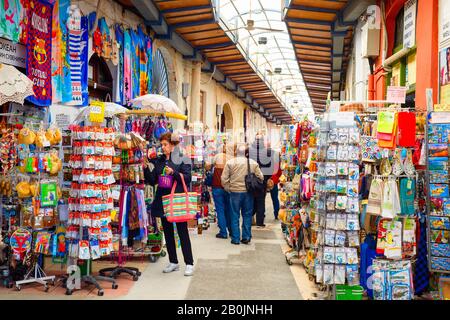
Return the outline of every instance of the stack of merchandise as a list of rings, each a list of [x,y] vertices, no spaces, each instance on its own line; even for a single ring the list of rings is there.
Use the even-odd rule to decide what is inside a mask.
[[[325,114],[320,125],[320,131],[317,141],[318,146],[317,153],[318,160],[317,167],[317,178],[315,186],[316,194],[316,213],[313,220],[318,226],[318,230],[316,243],[319,247],[315,261],[315,271],[316,281],[325,285],[341,285],[345,284],[354,285],[359,284],[359,264],[358,248],[360,243],[359,232],[360,228],[359,219],[359,181],[360,173],[359,169],[360,155],[360,132],[355,121],[342,122],[337,119],[331,120],[333,114]]]
[[[69,256],[74,259],[85,260],[94,260],[104,256],[108,256],[113,250],[111,225],[111,212],[114,208],[111,186],[115,181],[112,169],[112,159],[115,153],[114,146],[115,132],[113,128],[106,128],[90,126],[77,126],[72,129],[73,152],[70,163],[72,169],[73,181],[71,186],[69,202],[69,216],[67,236],[70,240],[69,245]]]

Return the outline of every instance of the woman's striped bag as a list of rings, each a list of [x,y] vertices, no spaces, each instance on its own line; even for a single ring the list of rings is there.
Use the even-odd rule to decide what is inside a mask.
[[[187,187],[185,183],[184,178],[182,174],[180,174],[184,189],[184,193],[174,193],[177,185],[177,181],[175,180],[172,187],[171,193],[162,197],[163,206],[166,218],[167,218],[168,222],[185,222],[193,219],[196,217],[198,204],[198,196],[197,192],[188,192]]]

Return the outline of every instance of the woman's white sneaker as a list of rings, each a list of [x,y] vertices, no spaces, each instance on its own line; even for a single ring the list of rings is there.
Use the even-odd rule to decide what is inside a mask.
[[[163,271],[163,273],[169,273],[174,271],[178,271],[179,270],[179,266],[178,264],[170,263]]]
[[[186,267],[184,275],[187,276],[192,276],[194,272],[194,266],[192,265],[186,265]]]

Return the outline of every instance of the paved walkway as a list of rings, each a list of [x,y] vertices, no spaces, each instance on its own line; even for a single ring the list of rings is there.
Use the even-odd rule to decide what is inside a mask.
[[[266,228],[260,229],[253,227],[253,239],[249,245],[232,245],[229,239],[216,239],[217,226],[213,225],[200,235],[193,231],[191,237],[195,262],[195,273],[193,277],[184,277],[184,265],[181,265],[180,271],[169,274],[163,274],[162,270],[168,262],[168,257],[161,258],[155,263],[139,262],[139,268],[143,271],[139,281],[134,282],[126,276],[120,277],[118,290],[113,290],[105,285],[105,293],[104,297],[97,297],[95,289],[75,291],[74,296],[65,296],[62,288],[52,288],[50,293],[42,293],[42,287],[23,288],[21,292],[4,289],[0,289],[0,299],[142,299],[202,299],[264,299],[285,300],[314,299],[313,294],[316,290],[313,282],[309,281],[306,273],[298,262],[291,266],[287,265],[283,252],[289,250],[283,238],[279,222],[273,219],[271,202],[267,201],[267,208]],[[179,261],[182,261],[181,249],[178,249]]]

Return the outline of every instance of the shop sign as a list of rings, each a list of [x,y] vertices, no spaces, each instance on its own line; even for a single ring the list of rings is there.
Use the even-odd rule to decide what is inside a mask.
[[[89,117],[91,122],[100,123],[102,123],[104,121],[105,109],[105,104],[104,102],[96,101],[92,101],[91,103]]]
[[[410,0],[405,3],[404,8],[404,21],[403,44],[403,48],[410,48],[415,45],[416,15],[417,4],[417,0]]]
[[[0,38],[0,63],[11,65],[21,68],[26,68],[26,49],[24,45],[18,43],[14,43],[11,41],[6,39]]]
[[[406,95],[407,87],[399,86],[389,86],[387,89],[387,96],[386,100],[390,103],[404,104],[406,100]]]

